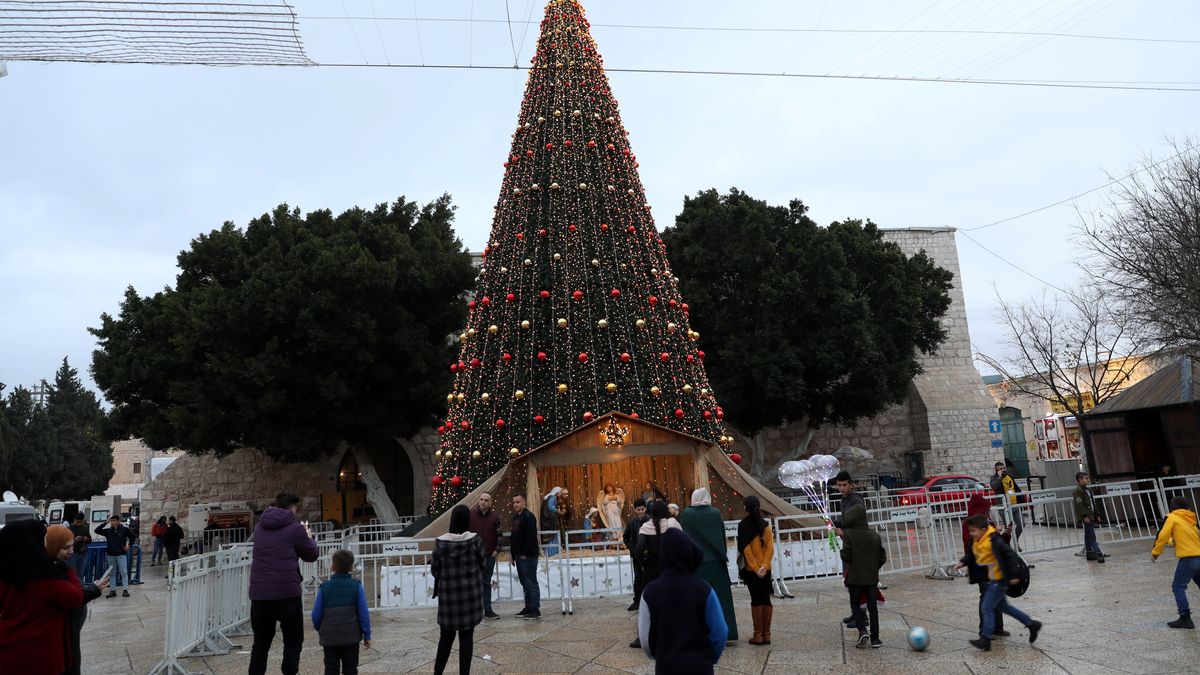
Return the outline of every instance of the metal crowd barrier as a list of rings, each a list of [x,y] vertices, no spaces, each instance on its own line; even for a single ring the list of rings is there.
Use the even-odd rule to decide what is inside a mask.
[[[94,542],[89,545],[85,565],[83,583],[90,583],[101,577],[108,568],[107,542]],[[134,544],[126,554],[130,586],[139,585],[145,583],[141,580],[142,558],[142,550],[139,544]],[[110,578],[110,586],[116,586],[118,578]],[[114,575],[119,576],[119,572],[114,572]]]

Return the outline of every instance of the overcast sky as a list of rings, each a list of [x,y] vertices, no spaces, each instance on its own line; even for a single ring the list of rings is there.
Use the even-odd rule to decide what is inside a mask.
[[[459,208],[456,227],[465,244],[477,251],[485,242],[525,78],[523,71],[368,68],[222,68],[8,62],[9,76],[0,80],[0,383],[30,385],[52,374],[64,355],[86,372],[94,342],[85,329],[116,308],[127,284],[146,295],[174,282],[175,256],[193,237],[230,221],[241,224],[283,202],[308,210],[371,205],[404,196],[424,202],[449,191]],[[1165,153],[1164,136],[1197,135],[1200,93],[991,86],[966,84],[613,73],[612,82],[660,228],[671,224],[685,194],[734,186],[775,203],[802,198],[820,222],[867,217],[884,227],[983,225],[1064,199],[1124,174],[1144,152]],[[885,32],[899,30],[1035,31],[1179,40],[1194,40],[1200,7],[1195,1],[1075,0],[956,0],[755,2],[594,0],[585,6],[608,67],[1037,80],[1200,81],[1200,45],[1037,36]],[[504,22],[438,22],[437,18],[505,19],[504,3],[484,0],[347,0],[342,2],[295,1],[308,57],[319,63],[511,65],[530,61],[544,4],[509,0],[512,28]],[[972,234],[979,242],[1049,282],[1065,287],[1078,281],[1070,203]],[[1015,300],[1041,293],[1042,286],[958,235],[971,331],[977,350],[995,350],[1001,334],[991,319],[997,293]],[[829,33],[673,30],[611,26],[605,24],[886,31]],[[1104,198],[1101,191],[1077,201],[1086,210]]]

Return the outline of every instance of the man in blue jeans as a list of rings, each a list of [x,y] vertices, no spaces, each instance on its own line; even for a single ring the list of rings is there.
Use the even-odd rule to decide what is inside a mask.
[[[537,578],[537,569],[539,553],[538,534],[538,525],[535,517],[526,507],[526,497],[522,492],[512,496],[512,502],[514,514],[512,522],[511,543],[511,553],[523,590],[525,606],[517,616],[527,619],[540,619],[540,591]]]
[[[1018,568],[1019,559],[1013,550],[1004,541],[984,515],[974,515],[967,519],[966,524],[972,543],[971,553],[960,561],[956,567],[960,569],[972,563],[987,569],[987,588],[980,600],[980,609],[983,625],[978,639],[971,640],[970,644],[983,651],[991,651],[991,641],[995,636],[995,615],[997,609],[1016,619],[1029,629],[1029,644],[1035,643],[1043,623],[1033,619],[1007,602],[1006,590],[1009,585],[1017,585],[1022,581],[1015,573]]]
[[[74,542],[73,553],[70,559],[69,564],[75,571],[81,583],[85,581],[86,565],[88,554],[88,546],[92,541],[91,532],[87,524],[85,514],[76,512],[73,523],[70,528],[74,536]]]
[[[482,573],[484,616],[489,619],[498,619],[499,615],[494,612],[491,604],[492,584],[499,540],[499,520],[497,512],[493,507],[493,496],[487,492],[482,492],[479,497],[479,502],[477,506],[471,509],[471,514],[469,530],[476,533],[479,537],[484,547],[485,558]]]
[[[94,532],[106,538],[107,545],[106,550],[108,566],[113,572],[110,591],[106,597],[111,598],[117,595],[116,590],[118,583],[122,586],[122,597],[130,597],[129,588],[128,560],[127,555],[134,538],[131,531],[120,522],[119,516],[114,515],[109,518],[107,524],[101,523]]]
[[[1172,586],[1180,618],[1167,623],[1170,628],[1187,629],[1195,629],[1191,614],[1187,594],[1187,586],[1193,582],[1200,586],[1200,531],[1197,527],[1197,516],[1189,499],[1178,495],[1170,501],[1171,511],[1160,531],[1152,550],[1152,559],[1156,561],[1163,552],[1166,545],[1173,541],[1177,563]]]

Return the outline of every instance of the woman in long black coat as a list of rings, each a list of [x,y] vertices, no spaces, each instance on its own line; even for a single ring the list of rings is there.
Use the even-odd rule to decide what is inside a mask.
[[[440,675],[444,672],[456,634],[459,640],[459,672],[465,675],[470,672],[473,649],[473,630],[483,619],[483,591],[482,572],[484,565],[484,549],[479,536],[468,530],[470,523],[470,509],[462,504],[452,510],[448,533],[437,538],[433,554],[431,572],[435,579],[435,596],[438,600],[437,622],[441,630],[435,664],[435,674]]]

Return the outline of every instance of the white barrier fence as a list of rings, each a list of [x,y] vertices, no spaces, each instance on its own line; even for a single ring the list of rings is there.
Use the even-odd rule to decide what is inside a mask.
[[[249,619],[248,584],[253,545],[241,543],[171,562],[164,657],[150,673],[188,673],[178,659],[228,652]],[[330,576],[329,562],[332,552],[343,547],[355,553],[356,576],[364,583],[371,610],[435,607],[431,561],[435,540],[400,537],[406,523],[357,525],[337,533],[314,533],[320,554],[316,562],[299,564],[308,606],[318,585]],[[867,496],[869,526],[879,534],[889,557],[884,574],[924,570],[930,578],[952,578],[951,567],[964,555],[963,529],[970,493],[936,493],[908,490],[901,492],[878,491]],[[543,552],[536,575],[544,604],[558,602],[563,614],[572,613],[574,599],[631,596],[633,585],[632,560],[618,530],[542,531]],[[1100,544],[1154,539],[1172,497],[1185,496],[1195,504],[1200,497],[1199,475],[1097,484],[1092,487],[1100,526],[1096,533]],[[1073,487],[1028,491],[1017,504],[1005,503],[1005,496],[992,496],[992,515],[1001,524],[1011,526],[1016,544],[1026,553],[1082,547],[1083,531],[1074,518]],[[835,543],[831,547],[828,526],[810,526],[811,514],[770,519],[774,541],[773,576],[777,595],[791,597],[787,584],[842,574],[842,562]],[[490,587],[493,602],[520,601],[524,595],[514,564],[503,555],[497,560]],[[726,555],[731,582],[738,584],[736,537],[738,521],[726,521]]]

